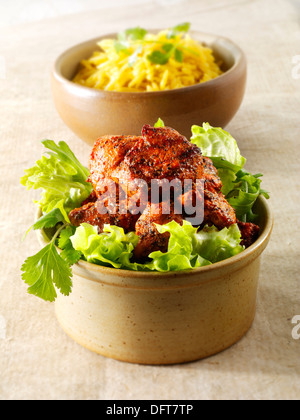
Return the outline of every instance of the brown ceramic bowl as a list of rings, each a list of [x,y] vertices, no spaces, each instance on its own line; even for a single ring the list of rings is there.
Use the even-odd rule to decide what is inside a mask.
[[[56,61],[52,75],[52,87],[54,102],[59,114],[68,127],[81,139],[92,146],[101,135],[140,135],[140,128],[145,124],[154,124],[160,117],[166,125],[174,128],[182,134],[189,138],[191,134],[191,126],[195,124],[200,125],[204,122],[208,122],[213,126],[224,128],[234,116],[240,107],[245,91],[247,71],[246,58],[241,49],[228,39],[218,36],[195,32],[191,32],[191,36],[212,48],[216,57],[223,62],[224,74],[213,80],[189,87],[159,92],[131,93],[123,93],[102,91],[77,85],[71,81],[77,72],[81,60],[89,57],[97,48],[96,44],[100,39],[115,37],[116,34],[106,35],[73,47],[60,56]]]
[[[64,331],[79,344],[101,355],[123,361],[142,364],[170,364],[188,362],[204,358],[226,349],[242,338],[252,325],[256,310],[256,302],[261,256],[269,241],[273,225],[273,217],[266,200],[261,196],[256,205],[256,210],[260,216],[259,224],[261,228],[260,236],[253,245],[238,255],[224,261],[208,266],[188,271],[165,273],[145,273],[107,268],[81,261],[73,267],[73,290],[69,297],[59,296],[55,304],[57,318]],[[49,240],[45,232],[39,232],[40,243],[44,246]]]

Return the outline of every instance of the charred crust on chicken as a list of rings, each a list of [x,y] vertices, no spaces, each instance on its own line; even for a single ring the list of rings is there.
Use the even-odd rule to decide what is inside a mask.
[[[142,130],[142,136],[105,136],[98,139],[95,144],[91,153],[89,165],[90,173],[89,181],[93,186],[93,192],[89,198],[83,202],[81,208],[73,210],[70,214],[70,222],[78,227],[81,223],[88,223],[97,227],[100,234],[105,224],[111,224],[124,228],[125,232],[135,231],[140,240],[134,252],[135,259],[139,261],[145,260],[151,252],[160,250],[165,253],[168,248],[169,234],[160,234],[156,228],[155,224],[164,225],[174,220],[181,225],[185,219],[185,213],[177,214],[174,210],[175,203],[171,194],[169,203],[151,201],[151,181],[156,180],[170,180],[179,179],[182,183],[187,179],[192,181],[193,189],[191,195],[182,195],[180,199],[183,203],[188,200],[194,201],[197,193],[196,186],[196,180],[203,180],[204,220],[201,226],[206,224],[215,226],[219,229],[238,223],[242,236],[242,245],[249,247],[257,238],[259,234],[259,227],[251,223],[243,223],[238,221],[234,209],[227,201],[221,191],[222,183],[217,171],[210,159],[203,156],[200,149],[171,127],[152,127],[146,124]],[[139,211],[131,211],[131,198],[139,202]],[[146,195],[141,193],[141,180],[148,185],[148,191]],[[165,205],[169,205],[170,211],[165,215]],[[120,191],[125,193],[125,199],[120,197]],[[120,211],[126,204],[127,212]],[[110,191],[117,191],[111,198]],[[113,206],[113,196],[116,202]],[[99,210],[106,208],[107,212]]]

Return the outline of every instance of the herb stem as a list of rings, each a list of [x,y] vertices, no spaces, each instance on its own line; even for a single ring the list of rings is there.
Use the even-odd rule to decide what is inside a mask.
[[[56,232],[51,241],[52,243],[56,241],[56,240],[59,236],[62,231],[68,226],[70,225],[70,223],[66,223],[60,227]]]

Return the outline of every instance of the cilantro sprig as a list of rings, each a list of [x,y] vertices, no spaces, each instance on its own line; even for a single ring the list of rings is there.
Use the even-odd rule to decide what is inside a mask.
[[[184,23],[175,26],[168,31],[166,39],[167,38],[168,42],[164,42],[153,40],[147,40],[146,35],[148,34],[147,30],[139,27],[128,29],[119,33],[117,39],[114,43],[115,50],[118,54],[123,53],[127,54],[129,56],[128,63],[132,67],[138,58],[138,56],[142,51],[144,46],[149,43],[156,45],[158,47],[150,54],[148,54],[147,58],[151,63],[161,65],[167,64],[172,57],[178,62],[183,62],[185,48],[180,45],[180,41],[174,42],[178,36],[180,38],[190,30],[190,23]],[[132,53],[132,48],[135,51]]]
[[[28,293],[47,301],[52,302],[57,298],[57,288],[65,297],[70,295],[72,288],[72,275],[71,266],[79,261],[81,257],[81,253],[75,250],[72,246],[70,238],[74,233],[74,227],[67,223],[62,223],[64,218],[59,209],[55,209],[48,214],[42,216],[33,226],[35,230],[58,227],[56,232],[48,244],[34,256],[28,258],[21,267],[22,274],[22,278],[28,286]],[[57,249],[57,241],[62,250],[61,254]]]
[[[144,29],[139,27],[135,27],[137,28],[128,29],[119,33],[117,39],[114,43],[115,48],[118,53],[122,51],[129,53],[129,49],[131,45],[132,42],[136,41],[140,41],[144,40],[144,39],[147,34],[147,30]]]
[[[184,23],[177,25],[170,29],[167,35],[167,38],[170,39],[175,38],[176,36],[184,34],[189,32],[191,25],[190,23]]]

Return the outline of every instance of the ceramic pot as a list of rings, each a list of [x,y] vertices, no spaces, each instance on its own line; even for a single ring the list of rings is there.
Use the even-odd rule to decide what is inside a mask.
[[[115,38],[117,34],[109,34],[78,45],[65,52],[56,60],[52,75],[52,88],[54,103],[59,114],[68,127],[81,139],[92,146],[99,137],[105,135],[140,135],[141,127],[145,124],[154,125],[160,117],[166,125],[172,127],[189,139],[191,135],[191,128],[193,124],[201,125],[205,122],[209,122],[212,126],[224,128],[231,120],[239,109],[245,92],[247,73],[247,67],[245,55],[241,49],[231,41],[219,36],[206,34],[193,31],[191,36],[211,47],[217,59],[222,61],[225,73],[213,80],[185,88],[156,92],[134,93],[104,91],[86,87],[71,82],[77,71],[81,60],[90,57],[97,47],[96,43],[102,38]]]
[[[242,338],[251,326],[255,315],[261,256],[269,241],[273,224],[273,218],[267,202],[264,198],[260,197],[256,205],[256,210],[260,216],[259,224],[261,228],[260,236],[256,242],[242,253],[222,262],[190,271],[166,273],[152,273],[134,272],[103,267],[81,261],[73,267],[73,291],[69,297],[59,296],[55,304],[56,316],[64,331],[79,344],[96,353],[122,361],[143,364],[173,364],[194,361],[217,353],[228,348]],[[39,236],[43,246],[48,241],[47,237],[43,231]]]

